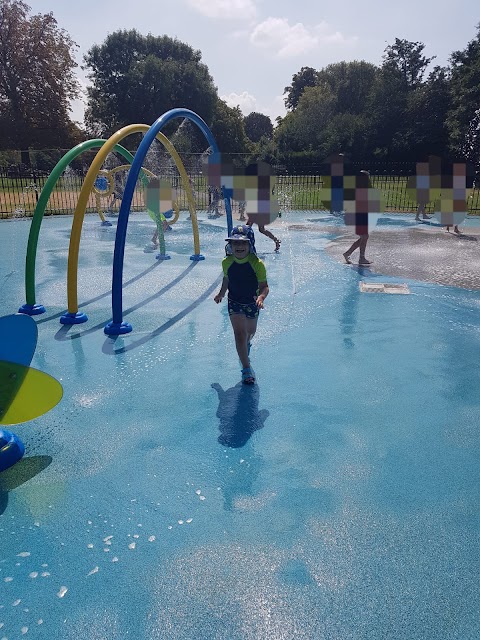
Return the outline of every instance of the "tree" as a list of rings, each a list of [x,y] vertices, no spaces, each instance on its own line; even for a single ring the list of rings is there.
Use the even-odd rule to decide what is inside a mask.
[[[357,155],[364,155],[368,145],[370,126],[368,109],[373,88],[380,71],[375,65],[362,61],[354,61],[331,64],[315,73],[316,83],[314,87],[305,87],[294,110],[289,113],[289,117],[280,122],[276,131],[276,138],[282,153],[286,153],[289,146],[292,151],[305,151],[312,152],[321,160],[332,153],[342,150]]]
[[[427,80],[407,95],[405,116],[402,128],[403,132],[402,145],[404,149],[404,154],[419,160],[432,155],[445,157],[448,153],[448,133],[446,125],[446,117],[451,105],[448,69],[438,66],[429,75]]]
[[[252,163],[262,161],[275,166],[278,162],[278,151],[277,146],[273,138],[262,137],[258,142],[253,144],[252,154],[249,160],[249,164]]]
[[[269,117],[263,114],[256,112],[252,112],[244,118],[245,132],[249,139],[253,142],[259,142],[262,137],[269,139],[271,139],[273,135],[273,125]]]
[[[310,67],[302,67],[300,71],[293,76],[291,85],[284,88],[284,92],[287,96],[284,101],[287,109],[295,110],[297,106],[301,96],[307,87],[312,87],[316,85],[317,81],[317,74],[316,70]]]
[[[402,39],[395,38],[394,44],[386,47],[383,57],[383,69],[398,75],[403,81],[405,87],[412,89],[420,85],[427,67],[435,57],[427,58],[422,55],[426,44],[419,42],[412,42]]]
[[[303,145],[298,130],[298,121],[299,119],[295,111],[289,111],[278,123],[274,133],[274,140],[277,146],[280,155],[284,156],[291,152],[298,152],[303,151]]]
[[[120,30],[107,36],[102,45],[94,45],[87,53],[84,59],[92,85],[88,90],[88,105],[85,116],[88,130],[96,135],[109,135],[122,126],[136,122],[152,123],[167,110],[178,107],[190,108],[209,123],[212,117],[218,97],[216,88],[205,64],[201,63],[201,52],[180,41],[166,36],[142,35],[135,30]]]
[[[446,121],[450,136],[450,147],[455,154],[462,155],[465,151],[468,139],[476,129],[478,118],[476,114],[480,104],[480,23],[477,27],[477,36],[467,46],[463,51],[456,51],[450,56],[451,70],[451,77],[450,86],[452,105]],[[478,166],[478,158],[474,161]]]
[[[433,59],[422,55],[425,44],[418,42],[411,42],[396,38],[394,44],[386,47],[383,58],[384,61],[375,81],[367,108],[370,114],[371,130],[371,152],[379,158],[394,160],[417,160],[419,144],[418,135],[422,137],[421,130],[427,119],[421,111],[420,105],[427,100],[429,93],[425,89],[423,78],[427,66]]]
[[[368,116],[350,113],[335,113],[329,121],[324,130],[324,136],[325,140],[324,145],[324,158],[339,152],[344,152],[353,158],[363,159],[369,156],[369,135],[370,129]]]
[[[450,106],[449,86],[450,78],[448,69],[437,67],[424,79],[427,67],[434,58],[423,55],[425,45],[420,42],[411,42],[396,38],[394,44],[386,47],[381,68],[364,61],[341,62],[332,64],[318,71],[305,67],[295,76],[291,87],[286,88],[291,111],[278,124],[274,137],[284,161],[288,152],[313,155],[325,157],[340,150],[357,158],[377,157],[385,160],[414,161],[430,154],[446,156],[448,140],[445,122]],[[480,86],[480,78],[476,76],[468,86]],[[469,131],[477,131],[474,121]],[[466,122],[472,122],[474,109]],[[309,80],[315,86],[305,86]]]
[[[307,87],[301,97],[295,110],[287,114],[275,131],[275,135],[279,148],[282,153],[289,151],[312,151],[316,154],[323,157],[328,156],[326,130],[335,112],[335,96],[327,83],[320,86]]]
[[[245,133],[244,122],[244,118],[239,107],[229,107],[224,100],[218,99],[215,105],[211,125],[211,130],[222,154],[248,154],[250,150],[249,142]]]
[[[42,148],[69,145],[79,133],[69,118],[70,100],[79,96],[79,87],[74,71],[77,65],[74,59],[75,44],[67,33],[59,27],[52,13],[29,16],[31,8],[21,0],[0,0],[0,147],[5,148]]]
[[[329,65],[317,73],[317,84],[325,83],[330,87],[336,99],[336,111],[340,113],[359,114],[364,113],[376,79],[379,73],[378,67],[370,63],[363,61],[357,61],[347,62],[343,61]]]
[[[480,174],[480,107],[475,112],[467,130],[464,143],[462,150],[462,154],[473,166],[477,175]]]

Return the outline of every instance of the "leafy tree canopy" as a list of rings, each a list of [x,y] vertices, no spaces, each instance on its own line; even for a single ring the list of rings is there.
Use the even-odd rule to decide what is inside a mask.
[[[386,47],[383,58],[383,64],[373,86],[367,107],[371,127],[369,145],[369,152],[380,158],[400,160],[417,159],[425,154],[425,148],[431,144],[436,150],[444,142],[443,125],[438,118],[429,119],[432,115],[431,108],[433,95],[437,92],[440,99],[439,106],[439,114],[444,115],[445,101],[440,95],[442,82],[430,86],[423,79],[427,67],[434,58],[423,57],[424,43],[412,42],[396,38],[394,44]]]
[[[367,144],[369,127],[368,108],[372,91],[380,71],[375,65],[362,61],[334,63],[314,73],[315,86],[305,86],[294,109],[279,123],[275,133],[275,138],[278,142],[280,151],[285,153],[289,147],[294,151],[305,151],[314,152],[318,158],[324,158],[340,149],[355,153],[364,153]]]
[[[284,94],[288,94],[287,95],[284,101],[287,109],[294,110],[297,106],[301,96],[306,88],[315,86],[317,82],[317,71],[311,67],[302,67],[301,70],[292,77],[292,84],[284,88]]]
[[[249,139],[253,142],[259,142],[262,137],[269,139],[271,139],[273,135],[273,125],[269,117],[263,114],[256,112],[252,112],[244,118],[245,131]]]
[[[74,59],[75,44],[64,30],[59,28],[52,13],[29,16],[31,8],[21,0],[0,0],[0,146],[4,148],[46,148],[68,146],[78,134],[69,118],[70,100],[78,96],[79,89],[74,70],[77,65]]]
[[[327,83],[320,86],[307,87],[301,96],[296,109],[287,115],[278,126],[275,132],[275,136],[281,152],[285,152],[289,149],[293,151],[311,150],[326,156],[326,129],[334,113],[335,105],[335,96]]]
[[[398,75],[403,81],[406,87],[411,88],[415,88],[422,82],[426,69],[430,63],[436,57],[427,58],[422,54],[426,44],[419,42],[411,42],[404,39],[395,38],[394,44],[386,47],[383,57],[383,69]]]
[[[250,150],[249,142],[245,132],[244,122],[244,118],[239,107],[229,107],[224,100],[218,99],[215,104],[211,122],[211,129],[220,150],[223,154],[229,153],[236,154],[248,154]]]
[[[336,98],[336,110],[342,113],[360,114],[364,111],[376,79],[379,73],[379,68],[370,63],[363,61],[357,61],[347,62],[343,61],[329,65],[317,73],[317,84],[325,83],[329,86]]]
[[[208,124],[211,120],[217,100],[217,91],[206,65],[201,62],[201,53],[181,41],[165,36],[142,35],[135,30],[120,30],[109,35],[102,45],[93,45],[84,58],[92,85],[88,90],[88,106],[86,114],[86,123],[91,134],[109,135],[122,126],[136,122],[152,123],[167,110],[179,107],[188,108],[199,114]]]
[[[451,70],[450,92],[452,103],[452,108],[448,115],[447,125],[450,135],[450,142],[452,151],[457,154],[466,154],[476,165],[480,165],[480,160],[471,150],[479,147],[479,141],[475,142],[480,135],[478,128],[479,122],[478,110],[480,105],[480,24],[478,24],[476,37],[470,41],[464,50],[453,52],[450,58]]]

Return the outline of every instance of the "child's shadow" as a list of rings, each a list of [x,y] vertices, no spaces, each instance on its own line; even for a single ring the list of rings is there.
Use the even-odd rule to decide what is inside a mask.
[[[257,384],[251,386],[240,383],[224,392],[219,383],[212,383],[212,388],[218,392],[219,405],[216,414],[220,422],[219,426],[220,434],[217,441],[221,444],[233,448],[239,448],[245,445],[254,431],[263,428],[265,420],[270,415],[268,410],[259,410],[259,388]]]

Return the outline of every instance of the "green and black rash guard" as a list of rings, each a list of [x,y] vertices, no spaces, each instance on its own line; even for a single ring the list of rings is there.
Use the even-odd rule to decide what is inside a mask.
[[[266,281],[266,269],[263,261],[253,254],[248,254],[244,259],[238,259],[233,256],[228,256],[222,260],[222,265],[224,276],[228,278],[228,298],[233,301],[242,304],[250,304],[255,302],[255,297],[258,295],[259,283]]]

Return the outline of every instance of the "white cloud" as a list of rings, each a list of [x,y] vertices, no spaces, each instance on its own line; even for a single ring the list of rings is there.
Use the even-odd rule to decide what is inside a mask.
[[[283,118],[287,112],[284,101],[284,96],[275,96],[271,103],[263,107],[258,109],[258,111],[270,117],[274,126],[276,125],[276,118],[279,116]]]
[[[203,15],[210,18],[231,19],[239,19],[250,20],[256,17],[257,11],[253,0],[187,0],[189,5]]]
[[[281,58],[293,57],[319,48],[324,45],[339,44],[345,45],[356,42],[356,38],[347,38],[338,31],[334,31],[328,23],[323,22],[311,28],[304,26],[302,22],[290,25],[288,19],[270,17],[256,26],[250,36],[251,44],[270,50]]]
[[[250,36],[250,30],[248,29],[239,29],[232,31],[229,35],[229,37],[233,39],[237,39],[248,40]]]
[[[257,101],[255,97],[247,92],[248,91],[244,91],[239,94],[232,92],[230,94],[221,96],[221,99],[225,101],[229,107],[234,107],[239,106],[244,116],[248,115],[250,113],[257,110],[256,107]]]
[[[253,111],[269,116],[275,127],[275,121],[278,116],[284,117],[286,113],[286,110],[283,96],[276,96],[269,104],[260,103],[255,96],[245,91],[241,93],[231,92],[230,94],[221,96],[221,99],[225,101],[230,107],[234,107],[239,106],[244,116],[248,115]]]

